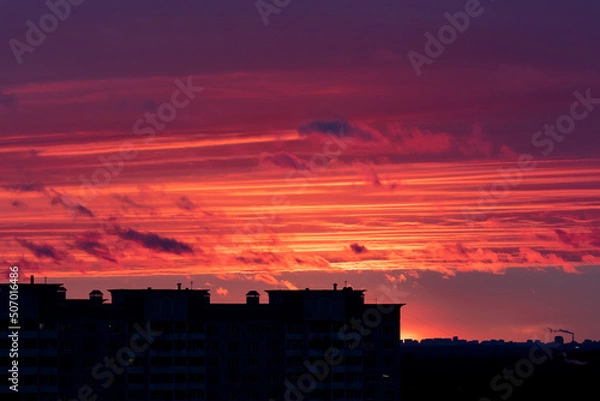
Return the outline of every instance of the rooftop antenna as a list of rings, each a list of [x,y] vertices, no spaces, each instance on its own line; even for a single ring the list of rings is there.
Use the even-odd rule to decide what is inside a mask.
[[[193,281],[191,281],[190,288],[191,289],[193,289]]]
[[[347,280],[345,280],[344,284],[345,282],[344,288],[348,287],[347,286]]]

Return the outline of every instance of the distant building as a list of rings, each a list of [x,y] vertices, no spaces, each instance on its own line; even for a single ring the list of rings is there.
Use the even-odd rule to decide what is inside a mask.
[[[86,300],[70,300],[66,298],[66,289],[58,284],[19,284],[19,391],[17,400],[93,400],[95,394],[98,400],[299,400],[398,400],[400,396],[399,364],[400,310],[403,304],[364,304],[364,291],[350,288],[327,290],[268,290],[268,303],[260,303],[258,291],[249,291],[246,304],[211,304],[209,290],[155,289],[111,289],[112,303],[106,303],[101,292],[95,289]],[[3,322],[1,330],[2,366],[9,367],[8,313],[5,307],[0,318]],[[0,285],[0,302],[8,305],[8,284]],[[0,391],[0,400],[12,392],[4,384]]]

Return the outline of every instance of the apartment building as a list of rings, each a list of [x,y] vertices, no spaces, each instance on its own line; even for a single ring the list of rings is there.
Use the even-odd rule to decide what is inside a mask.
[[[110,304],[99,290],[93,290],[85,300],[67,299],[66,289],[59,284],[35,284],[19,285],[20,318],[19,343],[19,394],[15,394],[6,386],[2,386],[0,397],[8,393],[21,400],[245,400],[398,400],[400,393],[399,361],[400,311],[403,304],[364,304],[364,291],[350,288],[323,290],[267,290],[268,302],[261,302],[258,291],[248,291],[245,304],[211,304],[209,290],[169,289],[112,289]],[[10,367],[9,349],[11,345],[8,314],[5,309],[1,316],[2,366]],[[0,300],[8,306],[8,285],[0,285]]]

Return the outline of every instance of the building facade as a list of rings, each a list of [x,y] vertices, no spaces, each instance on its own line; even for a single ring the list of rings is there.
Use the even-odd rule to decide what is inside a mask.
[[[398,400],[400,396],[399,357],[401,304],[364,304],[364,291],[347,288],[327,290],[267,290],[268,303],[261,303],[258,291],[248,291],[246,304],[211,304],[209,290],[168,289],[109,289],[113,301],[107,304],[99,290],[92,291],[88,300],[71,300],[66,298],[66,290],[58,284],[20,284],[19,289],[19,392],[16,394],[4,385],[0,391],[2,400],[7,393],[20,400],[239,400]],[[3,311],[1,332],[2,366],[11,367],[9,352],[12,345],[9,315]],[[8,305],[8,285],[0,285],[0,299]]]

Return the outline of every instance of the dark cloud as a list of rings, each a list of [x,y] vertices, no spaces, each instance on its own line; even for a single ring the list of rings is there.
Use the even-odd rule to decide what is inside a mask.
[[[564,230],[560,229],[554,229],[555,232],[558,237],[559,241],[567,245],[577,248],[588,246],[600,247],[600,230],[595,230],[589,233],[569,233]]]
[[[355,253],[358,254],[364,253],[368,251],[366,247],[358,244],[359,243],[354,243],[350,245],[350,249]]]
[[[148,100],[144,102],[143,107],[144,110],[150,112],[155,112],[158,106],[155,101],[151,100]]]
[[[1,185],[4,189],[15,192],[45,192],[46,190],[43,184],[36,182],[37,183],[21,184],[11,184]]]
[[[95,217],[94,213],[91,210],[77,202],[77,201],[68,195],[60,194],[55,191],[53,191],[55,195],[51,199],[51,205],[58,205],[62,206],[71,213],[72,216],[75,217],[83,215],[93,218]]]
[[[56,250],[53,246],[46,244],[36,244],[30,241],[22,239],[17,239],[18,243],[29,250],[38,258],[47,258],[52,259],[55,261],[59,261],[64,258],[64,254]]]
[[[303,135],[318,134],[323,134],[332,136],[339,138],[358,139],[365,142],[384,142],[385,138],[379,133],[369,128],[363,128],[353,125],[345,120],[318,120],[301,124],[297,129],[298,133]]]
[[[136,202],[129,197],[130,196],[115,194],[113,198],[121,202],[121,203],[123,207],[126,211],[130,209],[130,208],[139,209],[153,210],[153,208]]]
[[[148,249],[177,254],[188,253],[192,253],[194,252],[191,246],[171,238],[162,237],[154,233],[144,233],[131,229],[122,229],[117,226],[114,230],[115,235],[124,240],[133,241]]]
[[[176,202],[177,207],[184,210],[191,211],[197,208],[197,205],[187,197],[185,196],[181,196]]]
[[[260,162],[261,164],[266,163],[272,164],[278,167],[294,169],[295,170],[309,170],[307,163],[295,156],[285,152],[279,152],[275,154],[262,154]]]
[[[378,187],[382,186],[381,180],[380,179],[377,173],[374,169],[371,169],[371,181],[373,185],[373,186]]]
[[[28,206],[23,202],[19,200],[15,200],[11,202],[11,206],[19,208],[24,208]]]
[[[108,247],[104,244],[99,241],[103,237],[99,232],[91,231],[84,233],[76,239],[73,245],[74,248],[81,250],[93,256],[115,263],[118,261],[112,256]]]
[[[0,92],[0,105],[5,107],[8,108],[12,108],[16,107],[17,100],[16,95],[10,93],[6,93]]]

